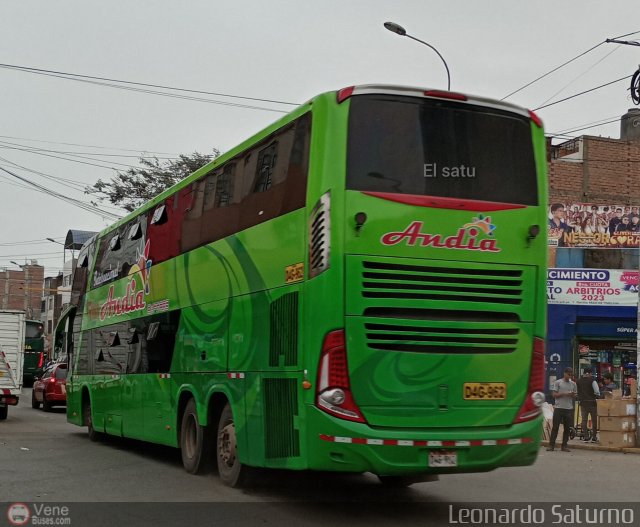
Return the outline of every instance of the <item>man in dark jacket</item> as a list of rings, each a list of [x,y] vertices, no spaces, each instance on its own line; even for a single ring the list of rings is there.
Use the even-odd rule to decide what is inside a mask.
[[[597,404],[596,400],[600,395],[598,384],[592,377],[592,368],[586,367],[581,378],[577,382],[578,397],[582,419],[582,441],[585,442],[587,441],[588,416],[591,415],[592,428],[591,441],[596,443],[597,417]]]

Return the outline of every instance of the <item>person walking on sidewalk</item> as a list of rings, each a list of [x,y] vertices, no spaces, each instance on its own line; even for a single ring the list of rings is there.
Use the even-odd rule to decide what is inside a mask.
[[[574,407],[574,400],[577,394],[577,385],[572,379],[573,372],[572,368],[568,367],[564,371],[564,376],[553,383],[551,390],[556,402],[553,415],[553,423],[548,450],[546,451],[554,451],[560,424],[563,424],[563,433],[561,451],[570,452],[568,444],[570,429],[573,425]]]
[[[577,382],[577,391],[582,419],[582,442],[588,442],[587,436],[588,420],[588,416],[591,416],[592,429],[591,442],[597,442],[596,436],[597,426],[597,406],[596,399],[600,397],[600,391],[597,383],[592,376],[592,368],[586,367],[581,378]]]

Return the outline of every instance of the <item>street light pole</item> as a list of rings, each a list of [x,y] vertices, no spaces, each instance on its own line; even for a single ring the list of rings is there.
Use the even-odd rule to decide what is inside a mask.
[[[46,238],[46,240],[63,246],[63,265],[66,261],[66,246],[65,244],[55,240],[56,239],[50,238]]]
[[[450,72],[447,64],[444,58],[436,48],[430,44],[408,34],[404,28],[398,24],[393,22],[385,22],[384,27],[388,30],[401,36],[405,36],[411,39],[421,43],[429,47],[439,56],[443,63],[445,67],[447,75],[447,90],[450,91]]]

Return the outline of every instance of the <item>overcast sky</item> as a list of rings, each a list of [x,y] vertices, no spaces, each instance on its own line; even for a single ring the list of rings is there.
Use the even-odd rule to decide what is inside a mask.
[[[0,64],[10,65],[248,97],[298,103],[324,91],[361,83],[381,83],[446,88],[446,70],[437,55],[427,47],[384,30],[382,23],[390,19],[403,25],[408,33],[435,46],[449,63],[452,90],[500,99],[547,72],[612,37],[634,33],[626,39],[640,39],[640,2],[636,0],[605,1],[579,0],[463,0],[433,1],[335,0],[311,1],[277,0],[100,2],[93,0],[0,1]],[[279,117],[292,106],[218,96],[190,94],[213,101],[250,105],[264,110],[167,97],[41,75],[0,67],[0,167],[66,196],[89,201],[78,189],[115,174],[114,169],[126,169],[143,152],[157,152],[160,157],[218,148],[224,152]],[[0,268],[35,259],[53,276],[62,266],[62,246],[43,240],[49,237],[62,241],[68,229],[99,230],[111,221],[31,188],[0,170]],[[532,109],[633,74],[640,62],[640,47],[602,44],[576,61],[507,99]],[[549,133],[565,132],[593,123],[617,119],[632,107],[626,80],[538,111]],[[619,137],[618,122],[574,133]],[[69,151],[81,156],[72,158],[101,167],[51,157],[69,157]]]

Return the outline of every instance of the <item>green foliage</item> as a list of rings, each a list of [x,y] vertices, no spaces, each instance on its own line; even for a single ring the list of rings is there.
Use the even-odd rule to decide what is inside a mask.
[[[176,159],[161,161],[156,157],[149,158],[141,157],[139,161],[140,167],[131,168],[124,172],[119,172],[109,181],[98,180],[93,186],[85,189],[86,193],[96,196],[100,202],[106,201],[130,212],[186,177],[195,171],[219,156],[219,151],[214,148],[211,154],[203,154],[196,152],[190,155],[181,155]]]

